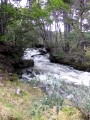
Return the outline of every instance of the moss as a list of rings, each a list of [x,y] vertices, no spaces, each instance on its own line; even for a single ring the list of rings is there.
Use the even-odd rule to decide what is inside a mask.
[[[77,110],[75,108],[71,107],[65,107],[65,109],[64,107],[62,111],[68,115],[69,116],[74,116],[72,115],[76,114]]]

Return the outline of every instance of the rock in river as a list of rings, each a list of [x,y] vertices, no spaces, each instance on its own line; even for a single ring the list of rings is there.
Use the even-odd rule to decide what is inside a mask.
[[[24,60],[26,59],[22,60],[21,65],[20,63],[21,68],[27,68],[35,66],[34,65],[34,60],[30,59],[31,60]]]

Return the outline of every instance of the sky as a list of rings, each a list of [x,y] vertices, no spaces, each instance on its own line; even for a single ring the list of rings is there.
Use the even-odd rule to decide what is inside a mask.
[[[26,4],[27,0],[22,0],[20,3],[23,8]]]
[[[25,7],[27,2],[27,0],[21,0],[20,5],[20,6]],[[11,2],[13,3],[15,7],[17,7],[17,3],[20,3],[17,1],[16,5],[15,2],[12,0]]]

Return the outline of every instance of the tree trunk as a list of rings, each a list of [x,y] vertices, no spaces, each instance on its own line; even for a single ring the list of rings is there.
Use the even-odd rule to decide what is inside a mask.
[[[82,30],[83,26],[83,18],[84,20],[83,16],[84,12],[85,12],[85,8],[87,4],[87,0],[79,0],[80,6],[80,29],[82,33],[83,28]]]
[[[7,15],[4,11],[3,5],[7,5],[8,0],[7,2],[7,0],[2,1],[4,0],[1,0],[1,4],[0,13],[1,11],[0,16],[0,36],[4,35],[6,27],[7,21]]]
[[[63,15],[64,25],[64,38],[67,39],[69,32],[70,34],[71,29],[70,22],[69,24],[68,17],[68,13],[65,11],[63,11]]]

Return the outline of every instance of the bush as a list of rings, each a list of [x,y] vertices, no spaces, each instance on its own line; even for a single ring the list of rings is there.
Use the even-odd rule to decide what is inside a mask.
[[[62,107],[64,99],[63,98],[61,95],[58,95],[54,93],[51,93],[53,94],[44,97],[44,98],[37,100],[32,100],[34,101],[32,105],[32,107],[30,113],[32,116],[33,117],[39,119],[41,118],[44,111],[45,111],[49,112],[49,110],[54,108],[55,106],[56,110],[57,115],[58,114]]]
[[[86,86],[82,85],[78,86],[77,84],[77,86],[71,85],[73,86],[67,85],[65,82],[63,85],[63,89],[64,87],[66,94],[67,92],[68,97],[67,97],[70,101],[71,99],[71,105],[75,107],[81,112],[83,117],[84,117],[85,120],[89,120],[90,118],[89,114],[90,116],[90,86]]]

